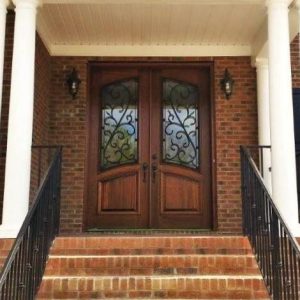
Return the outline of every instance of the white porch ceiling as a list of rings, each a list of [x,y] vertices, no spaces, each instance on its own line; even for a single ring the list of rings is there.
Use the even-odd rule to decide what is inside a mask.
[[[145,56],[159,55],[175,56],[179,55],[192,56],[237,55],[251,55],[253,44],[265,24],[266,14],[265,1],[257,0],[222,0],[215,1],[187,0],[110,0],[44,0],[44,4],[39,9],[37,24],[39,33],[52,55],[120,56],[125,55]]]

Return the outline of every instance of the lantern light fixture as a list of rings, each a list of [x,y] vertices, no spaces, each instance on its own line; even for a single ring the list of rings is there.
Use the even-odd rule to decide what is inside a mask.
[[[73,99],[75,99],[77,94],[78,94],[79,88],[79,84],[80,86],[81,81],[78,75],[78,73],[75,68],[73,68],[71,73],[67,76],[67,78],[66,82],[68,86],[69,92]]]
[[[233,81],[232,77],[227,68],[225,70],[223,79],[220,82],[222,91],[223,91],[225,95],[227,100],[231,97],[233,91],[234,79]]]

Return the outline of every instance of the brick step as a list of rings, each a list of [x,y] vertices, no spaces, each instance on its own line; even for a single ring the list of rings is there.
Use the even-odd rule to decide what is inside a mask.
[[[100,276],[102,277],[89,276],[67,277],[68,276],[54,277],[45,276],[38,295],[36,299],[112,299],[121,298],[125,299],[140,298],[155,299],[159,298],[188,299],[269,299],[264,285],[260,276],[196,276],[186,275],[184,276]]]
[[[238,236],[119,236],[91,236],[59,237],[54,242],[47,265],[45,275],[37,299],[161,299],[269,299],[267,292],[247,238]]]
[[[9,253],[14,242],[14,239],[0,239],[0,270],[1,270],[4,264]]]
[[[196,274],[201,275],[212,274],[235,275],[245,274],[246,275],[259,275],[257,264],[253,255],[172,255],[154,255],[150,256],[140,255],[132,255],[128,256],[50,256],[46,270],[46,275],[50,275],[54,276],[59,275],[142,275],[174,274],[172,275],[187,274]]]
[[[218,236],[214,237],[204,236],[122,236],[102,236],[98,237],[92,236],[85,236],[81,237],[60,237],[56,239],[51,251],[51,255],[139,255],[164,254],[172,255],[173,254],[251,254],[252,252],[247,238],[238,236]]]

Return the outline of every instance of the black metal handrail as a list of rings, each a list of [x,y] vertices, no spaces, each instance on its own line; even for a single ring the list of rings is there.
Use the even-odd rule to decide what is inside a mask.
[[[258,156],[258,161],[257,165],[261,175],[264,179],[265,170],[264,169],[264,163],[265,151],[271,151],[271,146],[269,145],[247,145],[247,147],[250,151],[251,156]],[[253,151],[255,151],[258,153],[253,153]],[[270,171],[271,171],[270,167],[269,170]]]
[[[55,237],[59,231],[60,205],[60,189],[61,169],[62,147],[58,147],[51,162],[47,172],[40,186],[33,203],[25,219],[8,257],[2,270],[0,277],[0,299],[7,300],[29,300],[33,299],[40,285],[45,268],[46,262],[51,245]]]
[[[245,147],[241,147],[241,164],[242,186],[243,210],[243,228],[244,234],[248,236],[264,278],[267,287],[270,294],[275,300],[286,299],[299,299],[300,283],[300,252],[297,243],[291,234],[274,203],[268,191],[252,157],[251,157],[249,149]]]

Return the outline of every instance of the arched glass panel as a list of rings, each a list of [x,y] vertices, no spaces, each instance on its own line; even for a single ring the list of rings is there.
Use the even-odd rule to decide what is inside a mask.
[[[198,103],[199,99],[199,95],[198,88],[190,84],[169,79],[164,79],[163,84],[163,161],[167,163],[171,163],[180,165],[191,168],[199,168],[199,149],[198,145],[199,137]]]
[[[115,82],[104,87],[101,91],[101,122],[100,126],[101,130],[100,165],[100,169],[106,169],[117,166],[126,164],[135,163],[138,161],[138,79],[130,79],[122,81]]]

